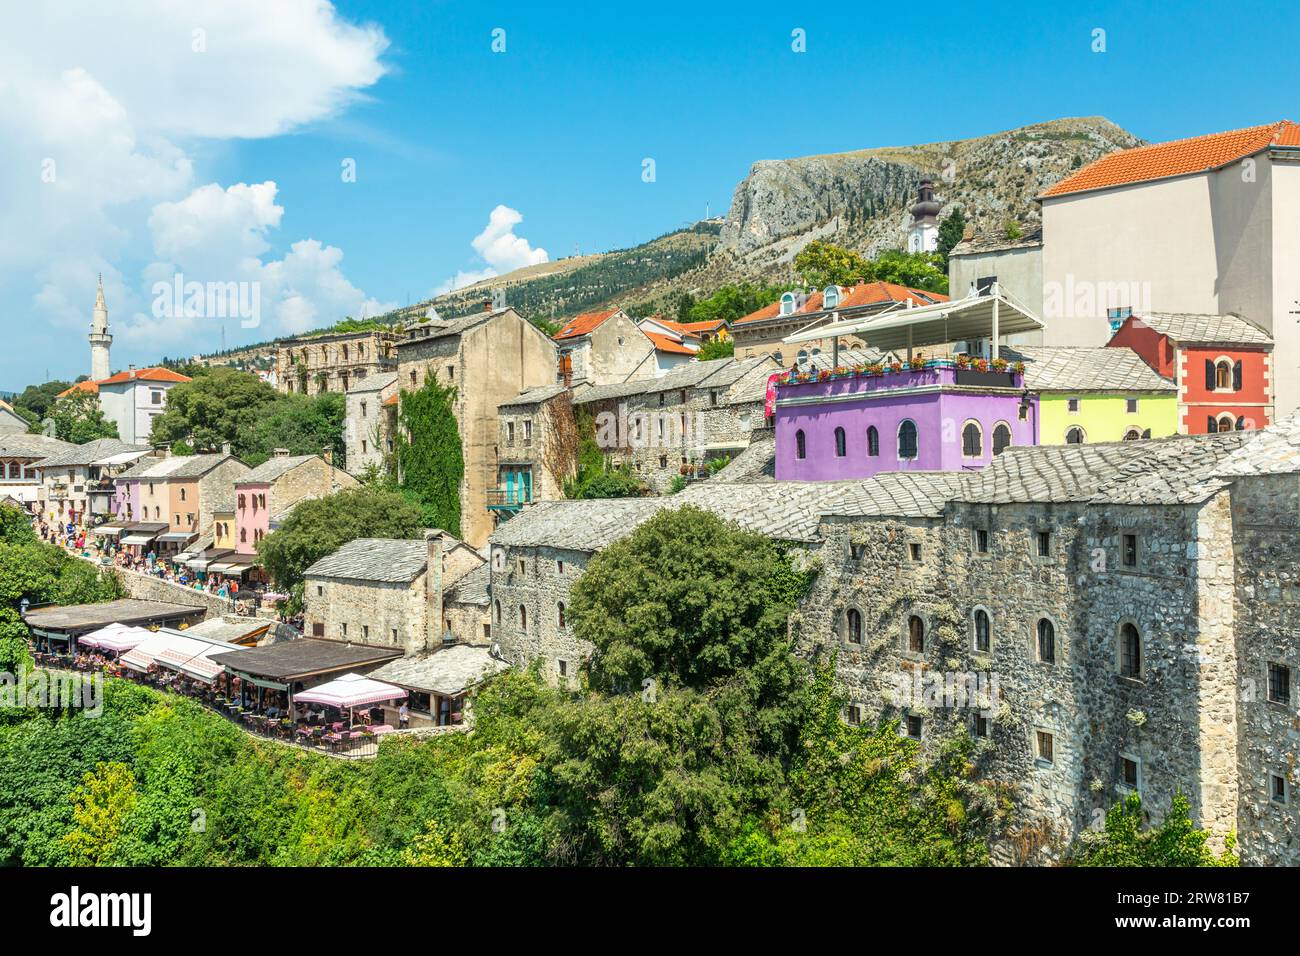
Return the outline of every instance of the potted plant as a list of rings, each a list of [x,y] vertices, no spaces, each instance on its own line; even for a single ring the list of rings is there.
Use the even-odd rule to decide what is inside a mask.
[[[964,353],[960,353],[956,358],[956,368],[963,370],[970,368],[970,356]]]
[[[992,360],[992,367],[994,371],[1005,371],[1008,367],[1009,363],[1006,359],[999,357]]]
[[[889,364],[889,370],[893,373],[897,373],[901,372],[902,368],[902,363],[899,361],[894,361]]]
[[[926,363],[923,356],[916,356],[908,360],[908,367],[913,371],[919,371],[924,369]]]

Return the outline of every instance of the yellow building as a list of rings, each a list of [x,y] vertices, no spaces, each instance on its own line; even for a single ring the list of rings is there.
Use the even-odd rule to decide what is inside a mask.
[[[217,549],[235,549],[236,545],[235,529],[236,523],[234,510],[226,511],[213,511],[213,541],[212,548]]]
[[[1126,348],[1087,347],[1003,346],[1001,354],[1009,360],[1025,362],[1025,388],[1040,395],[1039,444],[1094,443],[1164,437],[1178,433],[1178,395],[1176,383],[1159,375],[1134,352]]]

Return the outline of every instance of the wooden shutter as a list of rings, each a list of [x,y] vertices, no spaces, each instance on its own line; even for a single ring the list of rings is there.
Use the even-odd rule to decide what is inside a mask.
[[[1237,360],[1233,366],[1232,378],[1233,390],[1240,391],[1242,387],[1242,380],[1243,364],[1241,360]]]
[[[1218,431],[1216,418],[1212,415],[1207,417],[1207,433],[1215,433]]]
[[[1210,359],[1205,359],[1205,386],[1207,391],[1215,391],[1215,363]]]

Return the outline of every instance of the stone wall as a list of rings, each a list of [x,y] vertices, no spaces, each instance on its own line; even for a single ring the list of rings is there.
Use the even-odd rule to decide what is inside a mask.
[[[591,653],[592,646],[574,636],[571,620],[560,624],[560,605],[567,609],[571,604],[570,591],[592,557],[588,553],[545,547],[534,548],[493,546],[490,590],[493,639],[500,645],[504,658],[520,667],[540,658],[547,678],[558,682],[562,668],[567,679],[572,680],[580,663]]]
[[[351,581],[307,576],[304,591],[304,632],[305,636],[402,648],[407,654],[425,649],[427,621],[424,590],[425,574],[421,573],[411,584]]]
[[[208,609],[208,617],[236,614],[236,602],[206,592],[194,589],[136,572],[114,567],[111,571],[131,598],[177,604]]]

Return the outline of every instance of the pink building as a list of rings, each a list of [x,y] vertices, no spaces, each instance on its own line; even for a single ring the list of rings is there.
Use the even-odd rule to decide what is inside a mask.
[[[338,491],[359,485],[357,480],[316,455],[290,456],[285,449],[277,449],[273,457],[235,482],[235,549],[238,554],[255,555],[257,544],[295,504],[307,498],[325,497]]]

